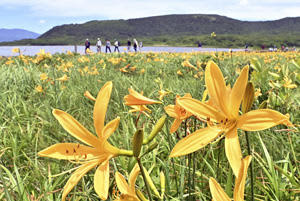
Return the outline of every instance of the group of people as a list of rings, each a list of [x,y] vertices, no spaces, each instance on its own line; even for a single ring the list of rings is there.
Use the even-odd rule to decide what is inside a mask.
[[[291,51],[296,51],[296,47],[295,46],[289,49],[289,47],[283,45],[282,44],[280,48],[276,48],[278,47],[276,45],[270,46],[268,49],[267,46],[263,44],[262,46],[261,44],[261,51],[265,52],[263,51],[275,52],[281,50],[282,52]],[[245,51],[248,51],[248,44],[246,44],[245,49]]]
[[[140,52],[142,47],[143,47],[143,43],[142,42],[138,43],[138,41],[134,38],[132,43],[129,38],[127,42],[127,51],[130,52],[131,52],[131,46],[133,46],[133,50],[136,52],[138,51],[138,47]],[[105,51],[106,53],[110,52],[110,53],[112,52],[110,46],[111,48],[111,43],[109,39],[106,39],[105,46]],[[85,44],[85,54],[87,54],[90,49],[91,44],[89,40],[90,39],[86,39]],[[114,44],[114,52],[120,52],[119,47],[121,45],[119,41],[115,39]],[[101,53],[101,51],[102,43],[100,38],[98,38],[96,44],[97,52],[100,53]]]

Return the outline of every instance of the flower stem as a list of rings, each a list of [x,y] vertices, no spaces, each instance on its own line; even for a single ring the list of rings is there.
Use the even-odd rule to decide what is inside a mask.
[[[251,185],[251,200],[254,201],[254,180],[253,175],[254,177],[253,173],[254,175],[253,170],[253,162],[251,162],[250,165],[250,175],[251,181],[250,179]],[[250,143],[248,133],[249,132],[245,131],[246,140],[247,144],[248,155],[251,155]]]
[[[219,149],[218,148],[217,162],[217,171],[216,176],[219,177],[219,173],[220,167],[219,169],[220,163],[220,155],[222,151],[221,148],[218,147],[224,147],[222,145],[224,144],[222,143],[224,139],[223,137],[218,143],[217,146]]]
[[[138,116],[135,123],[136,128],[138,128],[138,122],[140,118],[141,114],[141,112],[139,112]]]
[[[132,157],[133,155],[133,151],[131,150],[119,149],[119,155],[122,156],[127,156]]]
[[[152,201],[152,199],[150,191],[149,185],[146,179],[145,173],[141,162],[140,159],[141,158],[136,157],[136,159],[138,163],[140,169],[144,182],[146,186],[146,188],[148,195],[150,201]]]
[[[191,166],[192,154],[188,154],[188,191],[189,197],[188,197],[189,199],[187,200],[192,200],[191,193],[192,188],[191,179]]]

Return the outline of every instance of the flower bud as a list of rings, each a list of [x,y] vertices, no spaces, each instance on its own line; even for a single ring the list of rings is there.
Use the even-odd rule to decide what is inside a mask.
[[[165,115],[163,115],[157,122],[154,127],[150,134],[143,142],[143,144],[147,144],[154,139],[154,138],[161,130],[164,125],[167,116]]]
[[[143,168],[144,170],[145,176],[150,188],[151,188],[151,189],[157,197],[160,197],[160,195],[151,178],[148,172],[145,168]]]
[[[250,111],[254,100],[254,96],[255,92],[254,91],[254,87],[252,83],[250,82],[248,82],[248,83],[245,90],[244,96],[242,102],[242,112],[245,113],[249,112]]]
[[[140,190],[136,189],[136,193],[138,197],[141,201],[148,201],[148,199],[146,199],[146,198]]]
[[[142,129],[138,129],[135,133],[133,137],[133,154],[135,157],[139,157],[141,150],[143,141],[143,137],[144,133]]]

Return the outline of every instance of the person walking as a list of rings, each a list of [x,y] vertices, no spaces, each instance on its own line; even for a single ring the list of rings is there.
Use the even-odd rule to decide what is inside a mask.
[[[86,39],[85,44],[85,54],[89,53],[88,52],[87,48],[88,49],[90,50],[90,44],[89,39]]]
[[[117,52],[121,52],[119,50],[119,45],[120,45],[118,40],[115,39],[114,45],[115,49],[114,47],[114,52],[119,51]]]
[[[111,54],[111,49],[110,48],[111,44],[110,40],[107,39],[106,42],[106,50],[105,50],[107,54],[108,49]]]
[[[202,47],[202,43],[199,41],[197,41],[197,44],[200,49]]]
[[[127,49],[129,53],[131,50],[131,43],[130,39],[128,39],[127,44]]]
[[[248,50],[249,45],[247,43],[245,46],[245,52],[249,51]]]
[[[138,43],[136,39],[134,37],[133,42],[133,46],[136,53],[137,51]]]
[[[141,53],[143,45],[142,41],[141,40],[139,43],[139,49]]]
[[[101,49],[102,43],[99,37],[97,40],[96,46],[97,48],[97,52],[100,53],[101,53]]]

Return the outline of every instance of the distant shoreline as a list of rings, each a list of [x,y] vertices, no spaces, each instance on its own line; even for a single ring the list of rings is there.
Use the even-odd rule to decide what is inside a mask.
[[[77,52],[75,46],[70,45],[64,46],[20,46],[16,45],[18,46],[0,46],[0,55],[3,56],[18,56],[18,53],[13,53],[12,50],[14,48],[20,48],[21,53],[24,55],[32,56],[38,54],[42,48],[46,53],[48,52],[52,54],[58,53],[62,53],[75,52],[75,53],[84,54],[85,52],[85,48],[83,45],[77,46]],[[168,46],[145,46],[140,49],[139,48],[137,52],[143,52],[141,53],[152,52],[167,52],[171,53],[192,52],[216,52],[214,51],[223,52],[228,52],[229,50],[236,51],[244,51],[244,49],[242,48],[233,48],[207,47],[182,47],[178,46],[174,47]],[[127,46],[120,46],[119,48],[121,53],[127,53]],[[97,50],[96,46],[91,46],[91,51],[95,53],[97,52]],[[101,49],[102,54],[106,54],[105,51],[105,46],[102,46]],[[133,48],[134,47],[132,47],[130,52],[134,53],[135,52]],[[114,50],[114,49],[113,45],[111,48],[112,54]]]

